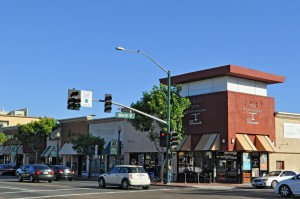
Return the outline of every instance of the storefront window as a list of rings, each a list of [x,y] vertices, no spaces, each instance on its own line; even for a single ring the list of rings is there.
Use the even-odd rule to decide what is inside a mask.
[[[156,153],[146,153],[145,156],[145,162],[144,167],[146,171],[151,172],[156,172],[157,164],[157,162]]]
[[[208,175],[206,174],[212,173],[212,163],[213,165],[212,158],[212,153],[210,152],[195,152],[195,169],[194,171],[203,175]]]
[[[193,153],[191,152],[179,152],[178,155],[178,172],[181,173],[185,173],[194,172],[194,170],[193,166],[194,160]]]

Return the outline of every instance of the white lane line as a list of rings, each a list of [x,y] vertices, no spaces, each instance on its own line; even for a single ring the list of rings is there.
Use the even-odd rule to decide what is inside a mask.
[[[6,192],[1,192],[0,195],[9,194],[25,193],[26,192],[51,192],[49,191],[53,192],[53,190],[33,190],[25,189],[21,189],[22,191]],[[74,189],[55,189],[55,191],[68,191],[72,190],[87,189],[93,189],[91,188],[78,188]],[[20,190],[19,188],[18,190]]]
[[[138,190],[134,191],[128,191],[112,192],[104,192],[90,193],[86,193],[72,194],[56,195],[39,196],[33,197],[28,197],[14,198],[11,199],[30,199],[43,198],[47,198],[64,197],[78,196],[89,195],[95,195],[112,194],[121,194],[125,193],[142,192],[149,192],[158,191],[156,190]],[[167,190],[176,190],[174,189],[159,189],[160,191],[162,190],[166,191]]]

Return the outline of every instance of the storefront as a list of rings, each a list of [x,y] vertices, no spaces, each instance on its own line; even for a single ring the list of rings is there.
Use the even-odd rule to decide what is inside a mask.
[[[231,65],[227,65],[219,67],[171,77],[173,84],[182,84],[182,95],[189,98],[191,102],[191,106],[186,112],[183,122],[185,137],[181,143],[177,148],[178,164],[178,181],[183,181],[199,182],[207,180],[208,175],[210,181],[222,183],[239,183],[250,182],[252,178],[261,176],[268,172],[269,166],[269,154],[277,151],[274,144],[276,142],[274,108],[275,110],[275,98],[267,96],[267,85],[284,82],[284,77],[253,70],[242,67]],[[160,81],[164,83],[166,79]]]

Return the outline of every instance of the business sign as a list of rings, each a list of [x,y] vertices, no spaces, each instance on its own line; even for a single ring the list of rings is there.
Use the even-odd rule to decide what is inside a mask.
[[[294,124],[288,123],[284,123],[284,138],[296,138],[300,139],[300,124]]]

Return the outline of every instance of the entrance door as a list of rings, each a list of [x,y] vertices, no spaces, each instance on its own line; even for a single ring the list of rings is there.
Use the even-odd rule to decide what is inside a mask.
[[[236,183],[238,182],[237,161],[238,160],[226,159],[218,159],[217,162],[217,182],[221,182]]]

